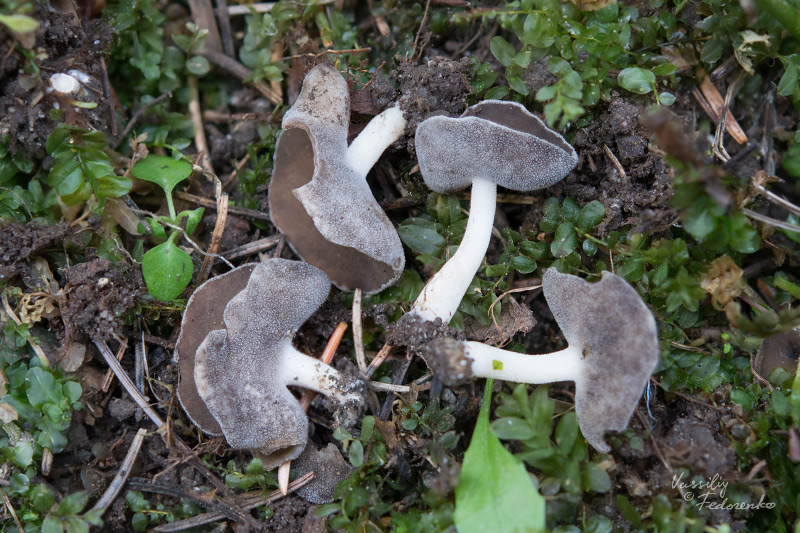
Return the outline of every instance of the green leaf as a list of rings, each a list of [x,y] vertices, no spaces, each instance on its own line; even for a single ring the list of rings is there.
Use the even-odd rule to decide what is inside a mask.
[[[512,65],[516,51],[513,45],[509,43],[506,39],[500,36],[494,36],[490,42],[490,50],[495,57],[503,66],[508,67]]]
[[[196,76],[203,76],[209,72],[211,68],[209,61],[203,56],[196,55],[189,58],[186,62],[186,67],[188,71],[192,74]]]
[[[12,460],[15,465],[25,468],[31,464],[33,457],[34,450],[32,444],[28,441],[20,441],[13,449],[13,455]]]
[[[525,440],[534,436],[533,428],[524,419],[517,417],[502,417],[492,421],[491,426],[492,431],[498,438],[506,440]]]
[[[62,398],[60,390],[52,374],[48,371],[38,367],[33,367],[27,373],[26,377],[27,387],[26,394],[31,405],[36,408],[40,408],[46,403],[50,402],[58,404]]]
[[[629,67],[622,70],[619,74],[617,80],[619,86],[629,91],[639,94],[646,94],[650,92],[655,85],[656,77],[651,71],[636,67]]]
[[[145,253],[142,262],[142,271],[148,291],[156,299],[163,302],[169,302],[178,297],[188,285],[191,280],[193,272],[193,264],[189,254],[177,247],[170,239]]]
[[[529,274],[535,271],[537,267],[537,262],[533,259],[529,257],[523,256],[517,256],[512,259],[512,265],[515,270],[522,274]]]
[[[791,64],[786,64],[785,72],[781,77],[777,87],[778,94],[785,96],[791,96],[798,87],[798,68]]]
[[[601,201],[594,200],[582,207],[579,214],[575,225],[583,232],[588,232],[601,222],[605,216],[605,208]]]
[[[364,451],[362,443],[358,440],[354,440],[350,446],[348,450],[349,456],[349,461],[351,465],[357,468],[363,465],[364,459]]]
[[[52,490],[44,484],[38,484],[33,486],[28,494],[30,500],[34,511],[44,513],[48,511],[52,507],[55,498]]]
[[[551,244],[551,252],[555,258],[563,258],[567,256],[577,248],[577,237],[575,233],[573,224],[569,222],[563,222],[556,229],[553,242]]]
[[[523,464],[504,448],[498,439],[491,431],[489,423],[489,413],[493,380],[487,379],[482,406],[469,448],[465,454],[459,482],[455,489],[456,504],[453,518],[459,533],[509,532],[518,531],[545,530],[545,502],[533,484]]]
[[[182,160],[177,160],[170,157],[151,154],[136,163],[132,170],[133,175],[138,179],[155,183],[161,187],[169,195],[174,187],[192,174],[192,165]]]
[[[437,232],[433,223],[427,220],[420,218],[413,218],[403,222],[397,229],[401,241],[413,251],[419,254],[427,254],[438,256],[444,249],[446,242],[444,238]]]
[[[517,76],[508,76],[507,80],[510,87],[516,92],[525,96],[529,95],[529,90],[525,82],[521,77]]]
[[[81,491],[68,495],[62,499],[57,508],[56,513],[61,516],[66,516],[78,514],[86,505],[88,501],[88,493],[85,491]]]
[[[36,30],[39,26],[39,22],[29,16],[16,14],[10,15],[4,15],[0,14],[0,22],[6,26],[12,31],[18,33],[28,33]]]
[[[607,471],[595,463],[586,463],[583,472],[583,485],[585,489],[599,493],[604,493],[609,491],[611,487],[611,482]]]
[[[42,523],[41,529],[41,533],[63,533],[63,526],[59,518],[55,516],[51,515],[47,515]]]

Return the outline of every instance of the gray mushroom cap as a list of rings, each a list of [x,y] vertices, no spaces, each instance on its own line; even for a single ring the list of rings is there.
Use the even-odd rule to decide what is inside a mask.
[[[176,343],[174,356],[179,365],[180,377],[177,393],[179,401],[192,422],[205,433],[216,436],[222,435],[222,430],[198,393],[194,377],[195,357],[198,349],[211,331],[224,328],[223,315],[227,303],[238,293],[246,287],[251,275],[257,264],[253,263],[243,265],[222,275],[211,278],[196,289],[188,301],[181,324],[181,331]]]
[[[286,362],[282,352],[291,348],[291,340],[295,332],[325,300],[330,290],[328,279],[322,271],[305,263],[279,259],[274,259],[255,266],[246,287],[230,300],[224,311],[225,329],[211,331],[197,351],[194,375],[198,392],[220,427],[231,447],[243,449],[258,449],[274,465],[297,456],[304,449],[308,436],[308,420],[299,403],[279,377],[281,369]]]
[[[605,431],[621,431],[626,428],[647,383],[659,360],[659,348],[655,319],[634,288],[621,278],[609,272],[604,272],[600,282],[590,283],[578,277],[560,273],[554,268],[548,268],[542,279],[543,291],[548,304],[570,347],[579,347],[583,353],[583,366],[576,383],[575,406],[583,435],[592,446],[607,453],[610,449],[604,438]]]
[[[550,129],[538,118],[519,103],[494,100],[486,100],[467,109],[460,117],[433,116],[420,123],[416,131],[415,144],[421,172],[428,187],[437,192],[444,193],[457,191],[470,186],[475,176],[488,179],[503,187],[517,191],[530,191],[545,188],[559,181],[574,168],[578,160],[575,150],[557,133]]]
[[[394,227],[373,196],[365,177],[352,170],[345,161],[350,112],[348,87],[340,73],[330,64],[319,64],[306,75],[299,98],[284,116],[283,129],[276,148],[274,169],[269,188],[269,203],[271,220],[284,234],[293,250],[306,261],[324,270],[338,288],[349,291],[360,288],[369,293],[378,291],[394,283],[403,271],[405,258],[401,242]]]

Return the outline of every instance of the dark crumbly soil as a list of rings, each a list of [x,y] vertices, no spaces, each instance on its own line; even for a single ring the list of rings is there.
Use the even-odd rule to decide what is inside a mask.
[[[94,129],[109,133],[113,121],[110,91],[107,82],[107,74],[102,62],[102,53],[111,40],[111,30],[99,20],[89,23],[85,29],[77,17],[52,11],[44,4],[40,4],[35,18],[42,23],[36,33],[34,52],[41,67],[41,79],[21,74],[28,60],[20,53],[8,54],[8,47],[16,41],[8,35],[5,26],[0,25],[0,137],[8,136],[7,145],[14,154],[22,150],[31,158],[41,159],[45,154],[45,140],[56,124],[49,116],[52,109],[64,110],[66,123],[82,128]],[[87,87],[72,95],[64,95],[51,90],[50,77],[56,73],[66,73],[74,68],[90,77]],[[95,109],[77,108],[69,102],[73,99],[98,103]]]
[[[140,277],[136,276],[133,281],[128,281],[123,273],[104,258],[100,258],[65,269],[68,285],[66,289],[67,306],[61,308],[61,315],[65,325],[65,336],[70,340],[78,340],[95,339],[110,340],[114,335],[121,336],[122,323],[120,315],[135,306],[143,288]]]
[[[29,258],[38,254],[47,249],[52,248],[56,249],[62,247],[62,243],[75,232],[66,222],[48,226],[31,221],[25,224],[7,224],[0,226],[0,280],[7,279],[21,273]]]
[[[573,144],[580,157],[577,167],[562,183],[551,188],[560,196],[571,197],[583,203],[598,199],[605,205],[607,217],[600,229],[605,232],[627,225],[633,225],[638,232],[653,231],[665,228],[674,221],[675,214],[669,203],[672,190],[672,181],[668,166],[661,156],[648,148],[650,133],[639,123],[640,107],[627,100],[615,96],[609,103],[607,111],[599,116],[592,124],[577,131]],[[624,177],[603,146],[610,150],[624,171]],[[527,228],[536,227],[530,219],[526,221]]]
[[[461,340],[465,340],[465,332],[456,330],[442,324],[442,320],[438,318],[433,322],[425,320],[414,314],[405,314],[402,318],[398,320],[388,332],[386,342],[393,345],[406,346],[413,348],[421,346],[435,339],[445,337],[455,338]]]
[[[262,531],[280,533],[309,533],[324,532],[326,521],[324,518],[319,518],[314,515],[315,506],[308,503],[301,498],[295,495],[291,495],[274,503],[270,506],[274,513],[271,519],[267,520]]]
[[[392,79],[398,84],[400,96],[399,103],[407,121],[406,132],[407,139],[406,143],[409,153],[415,154],[413,138],[418,124],[434,112],[438,114],[445,113],[455,115],[462,113],[467,105],[467,97],[472,91],[467,74],[470,64],[468,58],[455,61],[442,57],[434,57],[417,65],[409,61],[401,61],[391,73]]]

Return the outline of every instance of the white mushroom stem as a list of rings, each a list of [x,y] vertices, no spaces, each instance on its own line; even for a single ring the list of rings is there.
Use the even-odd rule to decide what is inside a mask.
[[[360,401],[359,392],[346,385],[354,381],[344,378],[337,370],[315,358],[305,355],[288,345],[283,350],[281,367],[279,371],[279,380],[289,386],[295,386],[306,389],[312,390],[323,395],[336,397],[343,403],[351,399]]]
[[[577,381],[583,362],[581,349],[577,347],[570,347],[553,353],[536,355],[529,355],[489,346],[479,342],[470,341],[462,343],[465,357],[473,360],[470,369],[475,377],[494,378],[519,383],[544,384],[565,381]],[[461,359],[460,363],[467,364],[467,360]]]
[[[428,282],[414,303],[410,313],[415,314],[428,322],[440,318],[443,324],[449,323],[456,311],[474,276],[481,264],[489,244],[496,206],[496,183],[484,178],[475,178],[472,183],[469,218],[464,236],[456,252]]]
[[[348,148],[345,156],[347,165],[359,174],[365,177],[387,147],[397,140],[405,129],[406,121],[398,105],[385,110],[373,118],[353,141]]]

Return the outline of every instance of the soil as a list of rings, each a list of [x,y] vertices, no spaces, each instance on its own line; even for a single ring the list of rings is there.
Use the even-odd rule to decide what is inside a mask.
[[[45,4],[37,4],[36,19],[41,22],[33,50],[41,69],[40,78],[26,73],[29,61],[20,54],[9,54],[8,47],[14,44],[5,26],[0,25],[0,137],[8,136],[8,146],[13,153],[22,152],[32,159],[42,159],[45,155],[45,140],[56,124],[51,117],[52,110],[60,110],[68,124],[81,128],[99,130],[108,134],[113,133],[114,123],[111,95],[102,53],[110,44],[112,36],[110,28],[98,19],[84,26],[75,15],[53,11]],[[78,92],[68,95],[51,90],[50,77],[57,73],[67,73],[74,70],[87,76],[86,82]],[[70,100],[107,103],[91,109],[74,106]]]
[[[67,224],[62,222],[54,225],[45,225],[34,222],[23,224],[7,224],[0,226],[0,280],[7,280],[23,272],[28,266],[28,259],[50,249],[56,250],[63,248],[63,244],[75,231]]]

